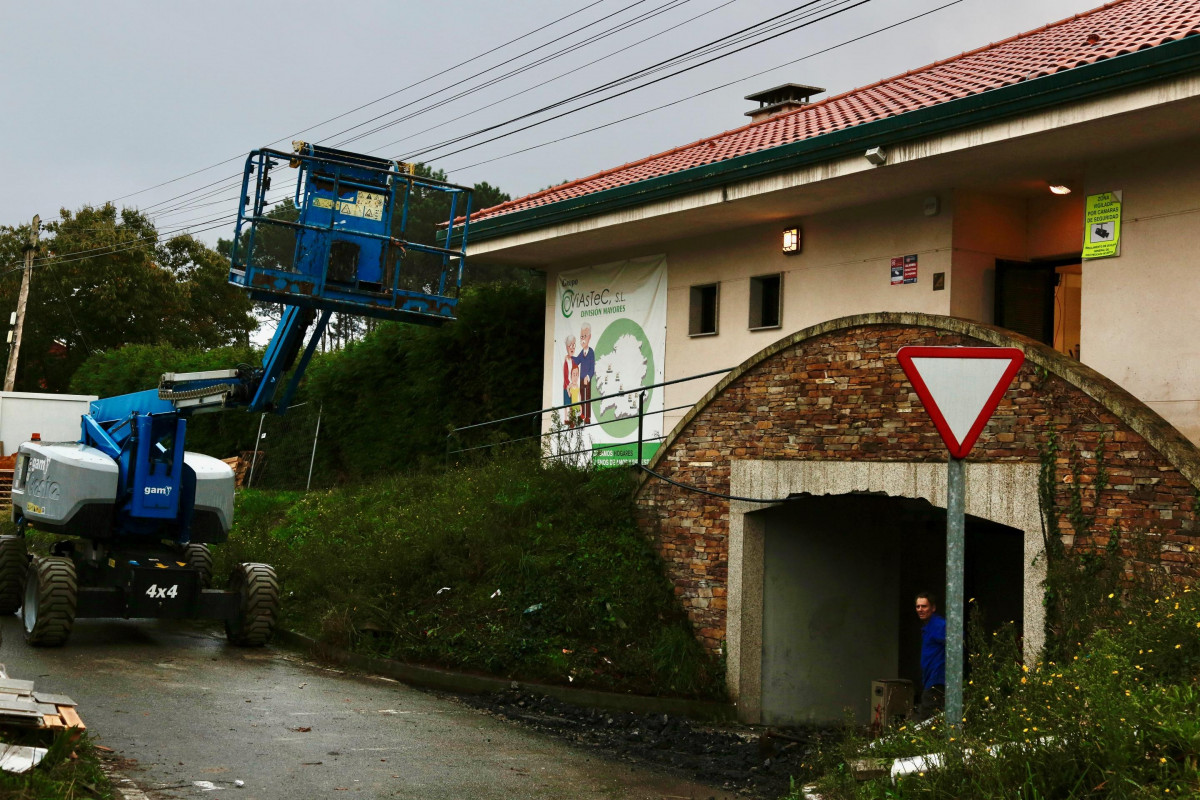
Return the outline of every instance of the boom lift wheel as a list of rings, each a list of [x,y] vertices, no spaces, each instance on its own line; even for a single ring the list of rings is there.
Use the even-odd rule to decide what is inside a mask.
[[[25,540],[23,536],[0,536],[0,615],[11,615],[21,607],[25,585],[25,580],[29,565]]]
[[[201,587],[206,589],[211,588],[213,569],[213,556],[208,546],[203,544],[189,544],[184,547],[182,555],[184,561],[191,567],[199,571]],[[2,568],[2,560],[0,560],[0,568]],[[0,606],[1,614],[4,606]],[[2,553],[0,553],[0,559],[2,559]]]
[[[274,569],[269,565],[257,563],[243,563],[237,565],[231,572],[229,588],[239,594],[239,611],[234,618],[226,620],[227,639],[232,643],[241,646],[263,646],[271,637],[277,622],[279,607],[279,591],[278,582]]]
[[[29,566],[24,596],[23,613],[26,641],[32,646],[59,646],[65,643],[71,630],[76,612],[78,593],[75,565],[69,558],[54,556],[34,557]]]

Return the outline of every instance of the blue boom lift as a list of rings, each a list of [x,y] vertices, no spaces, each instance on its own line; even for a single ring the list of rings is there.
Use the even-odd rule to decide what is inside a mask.
[[[278,616],[279,590],[274,570],[266,564],[239,564],[225,589],[212,588],[211,545],[225,541],[233,521],[233,471],[220,460],[184,450],[188,420],[194,414],[236,407],[284,414],[333,312],[436,325],[454,318],[466,252],[466,221],[458,251],[406,238],[412,200],[440,192],[449,196],[448,243],[459,217],[470,219],[470,189],[416,175],[408,164],[296,142],[292,153],[261,148],[247,158],[231,258],[230,283],[246,288],[254,299],[283,304],[281,321],[258,367],[163,375],[158,389],[94,401],[83,418],[81,441],[68,443],[28,442],[19,447],[13,482],[13,516],[19,535],[0,537],[0,614],[22,613],[28,643],[43,646],[63,645],[77,617],[223,618],[231,643],[262,646],[271,636]],[[295,214],[269,214],[272,176],[295,168]],[[24,535],[28,526],[59,535],[48,556],[28,556]]]

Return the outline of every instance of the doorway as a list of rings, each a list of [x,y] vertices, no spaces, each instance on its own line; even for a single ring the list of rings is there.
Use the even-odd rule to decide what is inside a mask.
[[[761,722],[776,725],[837,722],[849,707],[860,722],[868,720],[871,679],[904,677],[918,684],[920,624],[912,609],[917,591],[945,592],[945,511],[925,500],[874,494],[848,494],[799,498],[746,516],[763,532],[761,696]],[[1023,622],[1025,566],[1023,531],[968,515],[966,529],[965,595],[981,610],[981,625],[990,630],[1010,620],[1019,627]]]
[[[1079,256],[1060,259],[1027,262],[1000,260],[996,262],[994,319],[996,324],[1051,346],[1057,350],[1078,360],[1081,355],[1081,327],[1082,263]]]

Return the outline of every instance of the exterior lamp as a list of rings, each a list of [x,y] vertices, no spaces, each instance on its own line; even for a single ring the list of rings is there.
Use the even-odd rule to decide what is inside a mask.
[[[1049,188],[1052,193],[1056,195],[1066,195],[1071,193],[1071,188],[1065,185],[1057,184],[1059,185],[1051,184]]]
[[[802,239],[801,231],[797,226],[783,230],[782,247],[782,253],[789,255],[793,255],[799,253],[801,249]]]

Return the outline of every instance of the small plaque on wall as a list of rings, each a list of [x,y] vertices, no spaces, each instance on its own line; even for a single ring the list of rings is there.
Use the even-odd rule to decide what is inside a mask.
[[[917,284],[918,268],[918,258],[916,254],[899,257],[892,257],[890,264],[891,285]]]

